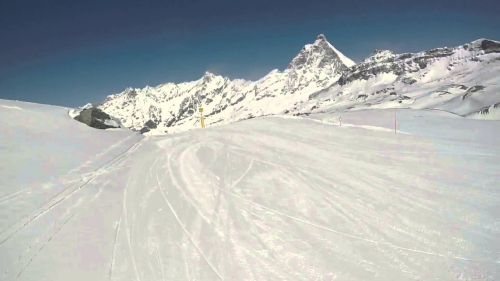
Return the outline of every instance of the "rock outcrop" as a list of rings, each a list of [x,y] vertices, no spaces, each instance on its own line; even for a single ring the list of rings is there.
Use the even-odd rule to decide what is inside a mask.
[[[119,122],[106,113],[100,109],[95,107],[88,107],[90,108],[85,108],[79,112],[79,114],[74,117],[74,119],[87,125],[94,128],[101,129],[115,128],[119,128],[120,126]]]

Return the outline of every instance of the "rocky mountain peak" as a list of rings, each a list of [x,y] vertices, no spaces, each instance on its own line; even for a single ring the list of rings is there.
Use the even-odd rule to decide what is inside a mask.
[[[208,71],[206,71],[202,77],[202,80],[205,82],[209,82],[214,79],[217,75],[214,74]]]
[[[198,80],[199,82],[199,83],[207,85],[209,84],[218,85],[225,83],[228,79],[226,77],[212,73],[213,72],[206,71],[202,77]]]
[[[366,61],[363,62],[372,63],[377,63],[393,59],[395,58],[396,54],[390,50],[384,50],[376,49],[372,54],[371,56],[364,60]]]
[[[209,71],[205,71],[204,75],[202,76],[205,77],[214,77],[217,76],[213,73]]]
[[[327,41],[326,36],[323,34],[319,34],[317,37],[316,42],[323,41]]]
[[[340,70],[354,65],[354,62],[345,56],[339,51],[327,40],[325,35],[319,34],[316,40],[313,44],[306,44],[295,58],[290,62],[288,69],[317,68],[337,68]]]
[[[480,51],[484,51],[486,53],[500,53],[500,42],[498,41],[482,38],[469,43],[464,45],[464,48],[472,50]]]

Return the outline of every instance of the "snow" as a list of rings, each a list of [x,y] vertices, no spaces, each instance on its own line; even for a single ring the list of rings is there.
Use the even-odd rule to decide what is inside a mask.
[[[356,65],[356,63],[346,56],[332,45],[328,42],[328,44],[335,52],[339,57],[342,62],[343,63],[348,67],[352,67],[352,66]]]
[[[6,109],[22,110],[23,109],[17,106],[5,105],[1,104],[3,105],[0,105],[1,108]]]
[[[103,131],[91,128],[84,124],[73,120],[68,114],[67,108],[4,100],[0,100],[0,174],[0,194],[4,195],[21,189],[27,191],[68,172],[72,169],[81,165],[81,168],[93,161],[102,163],[103,159],[97,159],[99,153],[113,154],[118,153],[142,136],[126,130]],[[5,109],[3,108],[15,108],[16,110]]]
[[[394,110],[361,110],[342,113],[343,127],[336,126],[340,112],[297,117],[283,116],[258,118],[217,127],[164,136],[141,137],[124,130],[96,130],[70,119],[67,109],[2,100],[0,110],[1,153],[0,216],[0,280],[496,280],[500,279],[500,192],[498,182],[500,175],[500,122],[467,119],[442,111],[401,109],[397,111],[399,134],[392,132]],[[52,162],[58,167],[47,169],[41,164]],[[2,106],[16,106],[24,110],[7,110]],[[30,181],[24,177],[31,173],[35,175]]]

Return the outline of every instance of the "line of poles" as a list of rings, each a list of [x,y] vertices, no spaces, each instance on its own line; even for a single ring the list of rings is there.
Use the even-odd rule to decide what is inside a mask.
[[[393,126],[394,130],[394,134],[397,134],[397,109],[394,109],[393,122],[394,120]],[[342,127],[342,117],[340,114],[338,118],[339,124],[339,126]]]

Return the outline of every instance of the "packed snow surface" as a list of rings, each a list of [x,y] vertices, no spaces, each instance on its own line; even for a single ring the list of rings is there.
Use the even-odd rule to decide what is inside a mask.
[[[70,119],[66,109],[0,100],[0,177],[0,280],[361,280],[500,280],[500,122],[466,119],[445,112],[422,110],[375,110],[353,111],[340,116],[335,112],[300,117],[280,116],[252,119],[214,128],[195,130],[174,135],[142,137],[122,130],[95,130]],[[394,113],[397,117],[397,134],[393,133]]]

